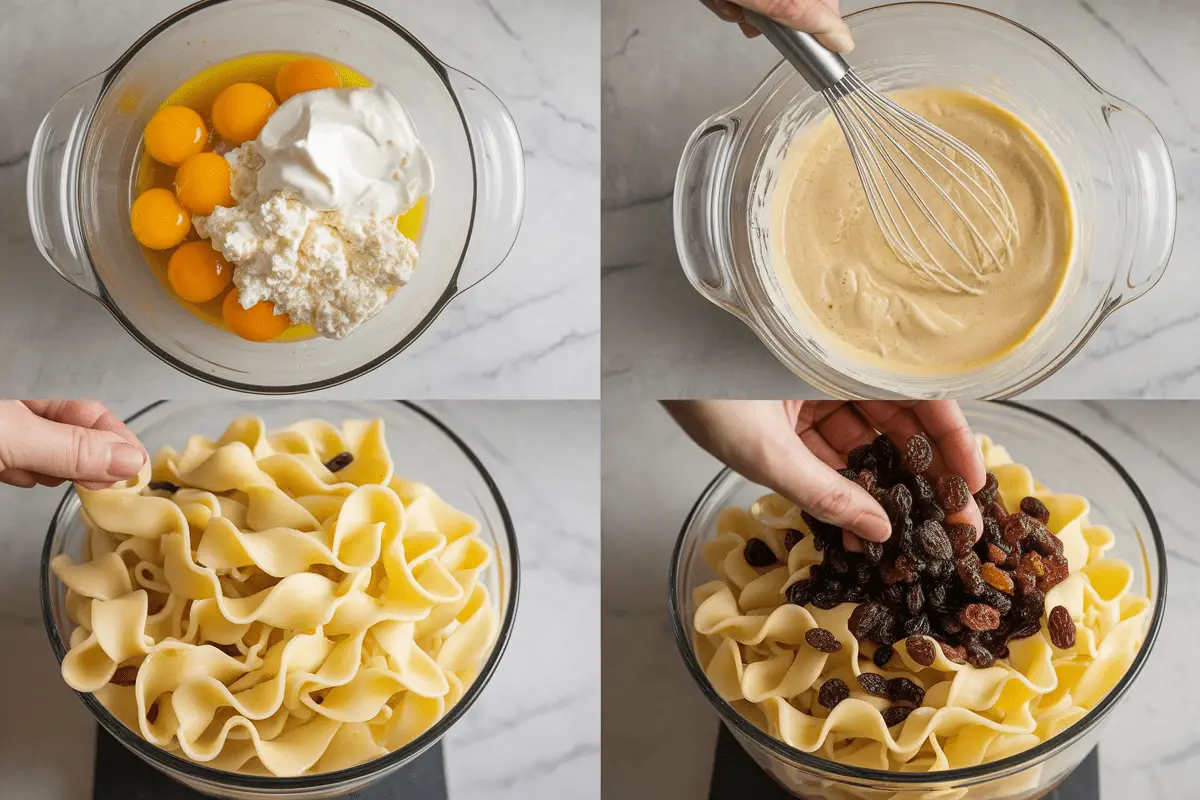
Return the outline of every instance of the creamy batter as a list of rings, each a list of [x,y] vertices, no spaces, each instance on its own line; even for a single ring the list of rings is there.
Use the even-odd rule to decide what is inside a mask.
[[[780,284],[803,324],[824,332],[856,359],[890,371],[917,374],[959,373],[999,358],[1026,339],[1051,309],[1066,278],[1073,245],[1072,207],[1059,164],[1040,137],[1014,115],[981,97],[954,90],[929,88],[893,92],[892,99],[957,138],[979,154],[995,171],[1015,208],[1018,230],[1010,256],[1002,269],[993,264],[969,281],[972,291],[951,291],[916,273],[892,252],[872,214],[843,134],[832,116],[819,123],[803,141],[791,146],[782,168],[772,207],[774,261]],[[980,207],[963,205],[982,230],[989,227]],[[931,241],[937,235],[931,228],[923,239]]]

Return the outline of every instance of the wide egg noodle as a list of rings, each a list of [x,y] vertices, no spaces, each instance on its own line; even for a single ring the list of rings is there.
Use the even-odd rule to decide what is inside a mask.
[[[764,495],[750,509],[726,508],[718,515],[716,536],[704,544],[701,556],[720,578],[695,588],[694,642],[697,655],[714,690],[759,728],[800,750],[855,766],[911,772],[927,772],[979,765],[1018,753],[1049,739],[1081,720],[1124,675],[1143,643],[1151,605],[1147,597],[1131,593],[1135,574],[1130,564],[1104,556],[1115,540],[1111,531],[1088,522],[1089,501],[1077,495],[1053,493],[986,436],[979,440],[987,469],[996,474],[1009,513],[1027,496],[1038,497],[1050,511],[1049,529],[1062,540],[1072,575],[1048,593],[1046,607],[1066,606],[1077,626],[1077,642],[1070,650],[1055,649],[1044,626],[1040,635],[1009,642],[1010,655],[986,670],[950,662],[937,646],[935,663],[926,668],[912,660],[903,641],[896,643],[894,659],[882,670],[870,661],[875,646],[857,641],[847,626],[853,603],[826,610],[786,603],[786,587],[807,577],[811,566],[822,559],[797,508],[779,495]],[[924,701],[903,723],[889,730],[881,714],[890,703],[862,692],[856,676],[868,670],[890,678],[906,676],[926,690]],[[761,538],[779,559],[779,565],[763,571],[750,566],[742,555],[748,538]],[[830,678],[840,678],[851,688],[850,697],[829,711],[817,703],[817,689]],[[803,643],[805,632],[818,627],[830,630],[843,646],[837,653],[825,654]],[[806,534],[789,552],[783,541],[789,527]],[[1009,787],[1016,792],[1037,777],[1024,775]],[[962,796],[954,791],[930,796]]]
[[[61,674],[77,691],[92,692],[115,717],[158,747],[219,769],[284,777],[341,769],[373,759],[416,739],[462,697],[494,643],[499,628],[494,603],[482,578],[492,563],[492,550],[481,537],[478,521],[445,503],[430,487],[395,476],[381,420],[346,421],[341,427],[311,419],[271,433],[258,417],[236,419],[216,441],[192,435],[181,450],[161,449],[137,477],[101,491],[78,490],[87,531],[82,562],[60,554],[51,566],[66,588],[66,612],[74,624]],[[335,474],[324,465],[343,452],[354,458]],[[180,488],[175,492],[149,488],[150,481],[167,481]]]

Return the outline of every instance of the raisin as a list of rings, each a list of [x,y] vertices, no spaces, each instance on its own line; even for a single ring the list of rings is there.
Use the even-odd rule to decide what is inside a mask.
[[[785,549],[789,551],[797,545],[804,538],[804,534],[800,531],[795,529],[788,529],[785,534],[784,539],[784,543]]]
[[[858,604],[869,601],[869,594],[866,586],[855,586],[846,591],[841,602]]]
[[[1053,608],[1049,613],[1047,626],[1051,642],[1057,648],[1063,650],[1074,648],[1076,640],[1076,627],[1069,612],[1065,607],[1060,605]]]
[[[1017,639],[1026,638],[1038,634],[1041,630],[1041,624],[1040,619],[1035,619],[1021,624],[1010,633],[1010,639]]]
[[[1046,593],[1067,578],[1069,574],[1069,565],[1064,555],[1051,555],[1043,560],[1045,567],[1045,575],[1038,580],[1038,589]]]
[[[924,636],[910,637],[905,642],[907,652],[909,656],[914,662],[923,667],[931,666],[936,661],[936,653],[931,639]]]
[[[885,584],[891,585],[911,583],[916,577],[916,572],[907,566],[908,562],[905,556],[900,556],[899,559],[906,559],[905,566],[901,566],[896,563],[885,567],[881,574],[881,577]]]
[[[881,435],[875,439],[873,443],[877,465],[881,474],[893,471],[898,463],[898,454],[895,447],[889,438],[885,435]]]
[[[978,632],[995,630],[999,627],[1001,616],[998,610],[988,605],[977,603],[972,603],[963,608],[958,617],[960,622],[970,630]]]
[[[139,669],[137,666],[124,666],[116,669],[110,681],[114,685],[126,687],[134,686]]]
[[[970,644],[965,649],[967,663],[977,668],[984,669],[989,668],[994,665],[995,657],[988,649],[980,644]]]
[[[1037,577],[1029,573],[1019,571],[1013,572],[1013,576],[1017,592],[1022,596],[1027,595],[1036,589],[1037,585]]]
[[[965,480],[959,475],[946,475],[937,477],[935,484],[935,488],[943,510],[948,514],[956,513],[966,507],[972,498]]]
[[[973,549],[976,541],[976,531],[972,525],[965,523],[953,523],[945,527],[945,532],[951,544],[954,557],[961,557]]]
[[[945,513],[935,500],[929,501],[921,501],[918,505],[920,515],[923,520],[930,520],[943,523],[946,517]]]
[[[884,710],[881,715],[888,728],[893,727],[902,723],[907,719],[914,709],[906,706],[893,706]]]
[[[746,543],[743,554],[746,561],[750,566],[757,568],[764,568],[777,563],[778,559],[767,543],[758,538],[751,538]]]
[[[886,491],[882,505],[890,521],[894,525],[898,524],[912,513],[912,497],[907,487],[902,484],[896,484]]]
[[[885,668],[892,657],[893,649],[891,646],[880,646],[875,652],[872,660],[875,665],[881,669]]]
[[[850,572],[851,566],[849,557],[840,542],[835,545],[827,545],[822,563],[835,575],[840,576],[844,576]]]
[[[852,612],[848,622],[848,628],[857,640],[866,640],[878,631],[880,627],[890,624],[891,615],[886,606],[880,603],[870,602],[861,604]]]
[[[955,573],[953,561],[947,559],[932,562],[929,567],[928,574],[934,580],[940,582],[945,582]]]
[[[872,444],[865,444],[854,448],[850,452],[847,459],[849,467],[860,472],[867,470],[875,470],[877,467],[877,461],[874,448]]]
[[[857,680],[863,691],[870,695],[886,699],[890,699],[889,685],[887,679],[878,673],[864,672],[858,675]]]
[[[981,574],[984,579],[989,585],[998,590],[1007,594],[1013,594],[1015,589],[1013,578],[1006,572],[1002,570],[993,563],[984,563],[981,568]]]
[[[325,468],[334,473],[338,472],[346,468],[353,462],[354,458],[352,454],[348,452],[341,452],[324,464]]]
[[[835,593],[824,590],[814,595],[810,602],[813,606],[822,610],[831,610],[839,605],[842,601],[841,597]]]
[[[1042,577],[1046,574],[1044,562],[1040,554],[1033,552],[1022,554],[1017,572],[1030,575],[1036,579]]]
[[[213,645],[216,649],[233,658],[240,658],[243,654],[236,644],[232,644],[217,645]]]
[[[980,572],[981,565],[979,559],[973,552],[969,553],[955,561],[956,570],[965,590],[969,593],[977,596],[983,589],[987,585]]]
[[[179,491],[180,487],[177,485],[169,481],[150,481],[147,486],[150,490],[159,491],[165,491],[171,493]]]
[[[888,681],[889,698],[894,702],[906,702],[911,703],[915,706],[920,706],[925,696],[925,690],[909,678],[905,677],[897,677]]]
[[[1019,602],[1018,607],[1021,619],[1026,621],[1033,620],[1040,620],[1045,611],[1045,593],[1035,588],[1033,591],[1023,596]]]
[[[949,559],[955,555],[951,540],[945,528],[939,523],[932,521],[925,521],[916,531],[916,537],[921,549],[929,558],[938,560]],[[974,532],[971,528],[972,543],[974,536]]]
[[[964,648],[958,647],[944,643],[939,643],[940,648],[948,661],[957,664],[963,664],[967,663],[966,658],[966,652]]]
[[[146,715],[146,720],[152,724],[156,722],[159,714],[159,707],[157,699],[147,710]]]
[[[843,477],[852,482],[856,481],[858,473],[856,470],[849,468],[837,469],[837,472]]]
[[[786,598],[789,603],[800,606],[804,606],[811,601],[814,589],[814,581],[810,579],[802,579],[790,585],[786,591]]]
[[[1007,545],[1001,544],[987,543],[985,547],[985,556],[988,563],[985,566],[997,565],[998,566],[1006,564],[1011,554],[1011,550],[1006,550]]]
[[[937,583],[929,587],[925,594],[926,606],[935,613],[942,614],[948,613],[948,596],[947,587],[942,583]]]
[[[984,517],[983,532],[981,540],[987,543],[996,544],[1004,544],[1001,524],[991,517]]]
[[[804,637],[807,644],[814,649],[823,653],[834,653],[842,650],[842,644],[837,639],[831,631],[823,628],[814,628],[807,631]]]
[[[908,439],[905,445],[902,461],[902,466],[905,471],[913,475],[918,475],[929,469],[933,461],[933,448],[928,439],[922,434],[918,433]]]
[[[928,478],[923,475],[917,474],[913,474],[908,480],[909,489],[913,496],[914,501],[934,502],[936,496],[933,485]]]
[[[986,515],[996,520],[998,523],[1003,524],[1009,516],[998,492],[997,498],[990,506],[987,510]]]
[[[926,636],[932,634],[932,628],[928,616],[923,613],[917,616],[909,619],[903,624],[903,635],[907,638],[915,636]]]
[[[1026,550],[1032,549],[1044,556],[1057,555],[1061,556],[1063,552],[1063,545],[1060,539],[1043,526],[1030,518],[1023,517],[1030,520],[1032,529],[1025,539],[1024,544]]]
[[[1011,596],[996,589],[994,589],[989,584],[979,596],[984,603],[993,607],[1000,613],[1002,617],[1008,615],[1012,608],[1013,604]]]
[[[1027,496],[1020,501],[1020,508],[1021,512],[1035,519],[1043,525],[1049,524],[1050,512],[1043,502],[1036,498],[1031,496]]]
[[[986,476],[985,485],[973,495],[980,510],[988,508],[995,501],[999,486],[997,477],[989,471]]]
[[[859,472],[855,480],[859,486],[872,495],[878,490],[878,480],[876,472],[871,469],[864,469]]]
[[[832,710],[844,700],[848,698],[850,693],[847,684],[839,678],[833,678],[826,681],[821,687],[818,693],[818,703],[827,709]]]
[[[1005,544],[1012,548],[1019,547],[1030,531],[1029,523],[1031,518],[1020,515],[1010,515],[1002,524],[1002,537]]]
[[[905,592],[905,606],[910,616],[915,616],[921,613],[925,604],[925,596],[920,584],[911,584]]]

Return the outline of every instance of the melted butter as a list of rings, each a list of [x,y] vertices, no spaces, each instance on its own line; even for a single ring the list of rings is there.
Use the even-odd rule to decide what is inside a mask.
[[[283,65],[312,55],[293,53],[256,53],[215,64],[196,74],[170,94],[159,106],[184,105],[198,112],[212,132],[211,107],[220,91],[235,83],[246,82],[261,85],[274,95],[276,74]],[[172,250],[160,251],[141,248],[153,273],[170,296],[194,316],[209,324],[228,330],[222,315],[223,293],[212,301],[199,304],[189,302],[178,296],[171,287],[167,275],[167,268]],[[143,149],[136,177],[137,194],[159,186],[174,191],[175,168],[160,163],[151,158]],[[428,197],[422,197],[413,208],[398,218],[397,227],[402,234],[418,244],[428,208]],[[332,65],[346,89],[373,85],[369,78],[340,63],[318,56]],[[318,337],[316,332],[310,325],[293,325],[273,342],[292,342]],[[189,234],[187,241],[200,239],[193,228]],[[128,99],[135,104],[140,100],[140,95]],[[216,151],[222,153],[232,148],[222,147]],[[127,100],[122,97],[122,109]]]
[[[1069,192],[1057,161],[1040,137],[1012,113],[978,96],[947,89],[914,89],[892,93],[892,99],[973,148],[995,171],[1015,208],[1018,228],[1010,262],[1002,269],[991,269],[969,282],[978,293],[950,291],[915,273],[890,250],[872,214],[842,131],[830,116],[789,149],[772,201],[774,265],[782,287],[799,318],[855,359],[889,371],[912,374],[947,374],[964,372],[1000,358],[1026,340],[1051,310],[1064,284],[1072,254],[1074,226]],[[967,205],[968,215],[983,229],[988,225],[981,209]],[[926,243],[935,242],[935,231],[917,229]],[[947,175],[942,184],[949,190],[952,179]]]

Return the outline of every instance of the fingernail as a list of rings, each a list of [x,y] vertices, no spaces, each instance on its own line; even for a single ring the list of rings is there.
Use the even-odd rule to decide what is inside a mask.
[[[861,515],[853,527],[856,533],[863,538],[878,542],[886,541],[891,536],[891,524],[887,519],[870,513]]]
[[[855,47],[855,43],[848,27],[844,25],[828,32],[821,34],[818,38],[824,46],[833,51],[844,54],[853,51]]]
[[[110,449],[107,472],[109,476],[115,479],[125,479],[137,475],[140,471],[145,462],[144,454],[138,449],[129,444],[115,444]]]

